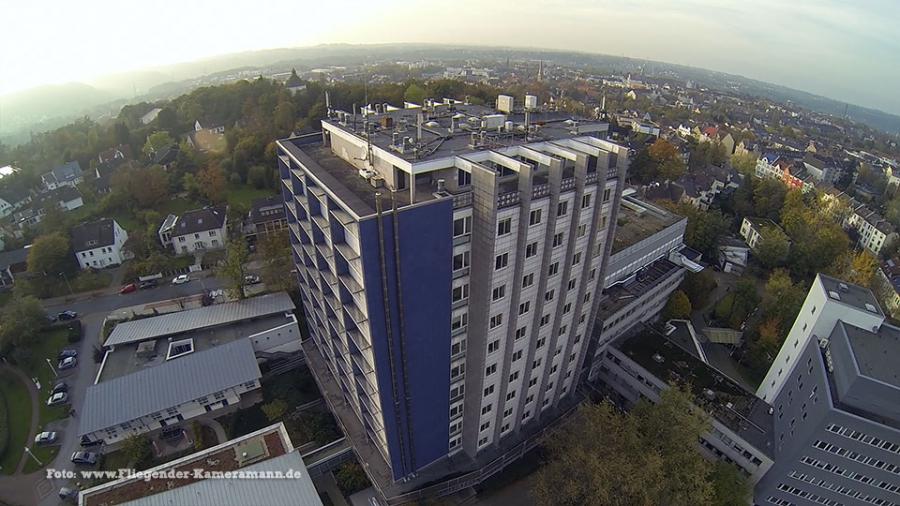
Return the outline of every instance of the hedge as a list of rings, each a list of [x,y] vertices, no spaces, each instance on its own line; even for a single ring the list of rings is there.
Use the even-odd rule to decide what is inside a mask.
[[[4,455],[8,446],[10,437],[9,430],[9,417],[7,401],[5,396],[1,390],[0,392],[0,456]]]

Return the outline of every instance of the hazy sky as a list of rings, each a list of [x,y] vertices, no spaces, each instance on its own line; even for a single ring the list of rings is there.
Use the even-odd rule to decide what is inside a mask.
[[[0,49],[0,94],[41,84],[81,80],[104,74],[252,49],[331,43],[424,42],[539,47],[597,52],[686,64],[748,76],[900,114],[900,29],[900,2],[893,0],[516,0],[464,0],[444,1],[422,0],[250,0],[78,0],[0,0],[3,45]]]

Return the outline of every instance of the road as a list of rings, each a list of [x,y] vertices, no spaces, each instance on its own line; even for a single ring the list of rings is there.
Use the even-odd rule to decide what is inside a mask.
[[[31,475],[0,478],[0,496],[5,496],[4,490],[9,491],[23,506],[33,504],[48,506],[60,504],[57,492],[61,486],[73,484],[63,479],[48,479],[46,475],[47,469],[72,470],[77,467],[70,462],[71,453],[80,449],[77,432],[86,390],[94,382],[99,366],[93,359],[93,346],[98,342],[103,320],[109,312],[125,307],[198,294],[223,287],[223,281],[214,277],[199,277],[188,283],[180,285],[165,284],[153,289],[142,290],[121,296],[113,288],[106,293],[85,297],[68,297],[64,300],[58,299],[44,305],[48,313],[53,314],[65,310],[78,311],[82,322],[84,337],[77,345],[79,364],[75,369],[61,372],[59,378],[68,382],[71,407],[75,409],[74,416],[51,422],[43,430],[59,431],[61,438],[60,450],[55,460],[43,470]],[[42,402],[46,400],[47,386],[42,386],[40,397]],[[33,497],[31,501],[23,502],[22,497]]]

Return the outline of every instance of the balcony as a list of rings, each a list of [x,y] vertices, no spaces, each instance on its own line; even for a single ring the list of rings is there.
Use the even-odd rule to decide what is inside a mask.
[[[471,191],[466,191],[468,192],[453,195],[453,208],[456,209],[468,206],[472,204],[473,199]]]
[[[569,177],[562,180],[560,186],[560,191],[567,191],[571,190],[575,188],[575,177]]]
[[[497,199],[497,207],[500,209],[510,207],[519,204],[521,200],[520,192],[516,190],[512,191],[498,194]]]
[[[532,198],[536,199],[551,195],[550,194],[551,189],[549,183],[544,183],[542,184],[534,185],[532,188]]]
[[[339,277],[340,280],[351,294],[357,294],[362,292],[363,288],[352,276],[345,274],[341,274]]]
[[[592,172],[594,173],[589,173],[586,175],[585,182],[587,184],[592,184],[597,182],[599,177],[597,172]]]

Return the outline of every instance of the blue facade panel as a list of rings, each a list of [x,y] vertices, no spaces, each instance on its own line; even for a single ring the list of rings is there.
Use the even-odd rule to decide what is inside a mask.
[[[449,372],[452,242],[452,202],[438,201],[433,203],[400,210],[398,216],[399,235],[395,235],[394,217],[388,213],[382,217],[383,241],[379,241],[378,218],[368,219],[359,224],[366,293],[382,410],[394,477],[403,477],[447,454],[449,433]],[[400,269],[398,274],[395,250],[399,246]],[[384,308],[389,308],[390,333]],[[381,257],[383,243],[384,270]],[[387,302],[384,296],[385,285],[387,289]]]

